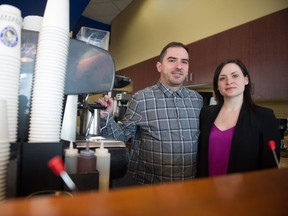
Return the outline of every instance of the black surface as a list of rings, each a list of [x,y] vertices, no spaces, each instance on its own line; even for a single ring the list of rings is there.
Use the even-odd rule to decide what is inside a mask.
[[[279,124],[279,128],[281,139],[284,139],[284,133],[287,129],[287,119],[279,118],[278,120]]]
[[[96,171],[92,173],[87,173],[69,174],[69,175],[72,180],[76,186],[77,190],[80,191],[98,190],[99,184],[99,173],[100,172]],[[64,190],[66,191],[70,191],[70,190],[65,184],[64,186]]]
[[[49,190],[63,190],[63,182],[60,177],[55,175],[50,169],[47,164],[50,159],[57,155],[63,156],[63,145],[60,141],[60,143],[22,143],[20,149],[20,160],[18,174],[18,189],[17,196],[26,196],[30,194],[38,191]]]
[[[114,84],[114,88],[121,88],[125,87],[131,83],[131,79],[127,77],[118,75],[115,75]]]
[[[88,104],[91,108],[96,109],[103,109],[103,110],[107,108],[99,103],[94,103],[92,104]]]
[[[211,92],[198,92],[203,98],[203,104],[204,106],[208,106],[210,104],[210,100],[213,95],[213,93]]]
[[[124,176],[127,170],[128,166],[128,153],[126,148],[108,148],[108,151],[111,155],[111,159],[110,176],[110,180],[117,178],[120,178]]]

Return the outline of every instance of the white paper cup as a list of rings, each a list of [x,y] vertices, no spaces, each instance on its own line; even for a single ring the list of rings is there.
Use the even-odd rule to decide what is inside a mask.
[[[70,16],[69,18],[70,2],[69,0],[60,0],[62,1],[56,0],[48,0],[46,5],[43,17],[42,23],[42,27],[47,26],[52,26],[60,28],[58,29],[63,29],[68,31],[69,33]]]
[[[11,5],[5,4],[1,4],[0,7],[0,13],[5,13],[9,14],[8,13],[18,17],[21,17],[21,11],[17,8]]]
[[[29,15],[29,16],[24,17],[23,22],[23,29],[32,31],[36,31],[38,32],[40,31],[43,18],[42,16],[33,15]]]
[[[21,36],[22,19],[21,15],[21,11],[17,8],[11,5],[2,4],[1,6],[0,4],[0,28],[1,32],[0,33],[0,54],[8,55],[15,58],[20,58]]]
[[[0,140],[3,141],[9,140],[8,125],[7,107],[6,100],[0,98],[0,129],[1,127],[0,134]]]

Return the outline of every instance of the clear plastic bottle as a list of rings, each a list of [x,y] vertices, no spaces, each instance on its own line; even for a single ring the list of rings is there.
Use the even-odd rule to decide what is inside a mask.
[[[96,169],[98,170],[99,174],[99,191],[107,191],[109,190],[109,186],[110,170],[111,156],[107,148],[104,148],[104,144],[102,141],[101,144],[100,148],[97,148],[95,153],[96,157]]]
[[[65,154],[65,168],[67,173],[69,174],[73,174],[77,173],[77,165],[78,153],[78,149],[74,148],[73,147],[73,141],[70,141],[70,143],[69,148],[68,148],[64,150]]]

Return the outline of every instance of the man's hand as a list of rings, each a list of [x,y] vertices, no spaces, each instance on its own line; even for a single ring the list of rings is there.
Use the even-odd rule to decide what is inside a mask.
[[[110,116],[113,112],[114,106],[114,102],[112,98],[107,95],[106,95],[102,98],[100,98],[96,100],[96,102],[101,104],[101,105],[106,107],[106,109],[100,111],[100,117],[103,118],[107,117],[108,113],[107,115],[108,112]]]

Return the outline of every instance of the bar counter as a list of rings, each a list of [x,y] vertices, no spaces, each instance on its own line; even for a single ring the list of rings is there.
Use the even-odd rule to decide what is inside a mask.
[[[199,179],[178,183],[147,186],[140,186],[127,188],[113,189],[108,192],[84,192],[74,193],[73,197],[58,197],[50,196],[34,198],[29,200],[23,198],[9,199],[0,204],[0,212],[1,216],[12,215],[48,216],[59,215],[71,216],[72,215],[99,215],[103,216],[110,215],[116,216],[129,215],[146,215],[150,216],[171,215],[175,216],[184,215],[245,215],[271,215],[275,216],[282,215],[288,215],[288,168],[281,169],[272,169],[241,174],[235,174],[219,177]]]

